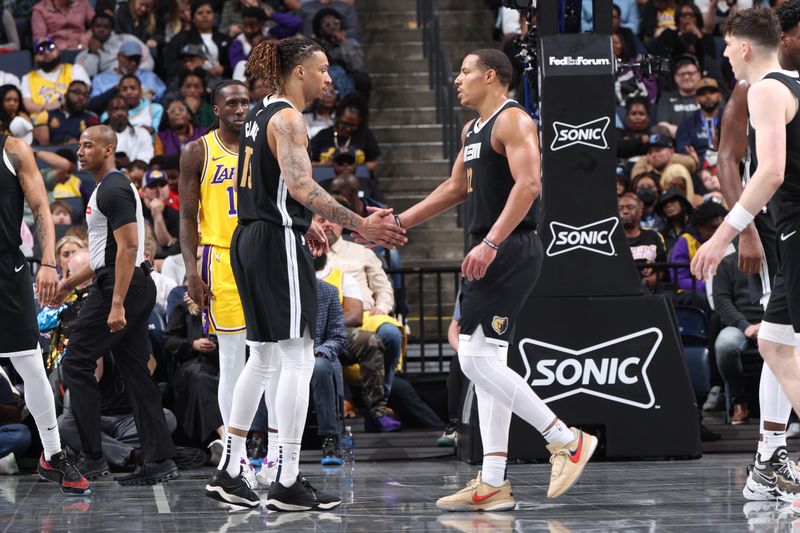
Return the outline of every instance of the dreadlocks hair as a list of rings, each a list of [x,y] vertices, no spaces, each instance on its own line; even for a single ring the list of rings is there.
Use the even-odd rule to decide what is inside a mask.
[[[780,23],[782,32],[788,32],[798,25],[800,22],[800,1],[796,0],[787,0],[779,7],[775,11]]]
[[[322,48],[313,40],[303,37],[289,37],[276,41],[263,41],[253,48],[246,66],[246,75],[249,79],[256,78],[261,78],[271,90],[277,90],[286,76],[296,67],[317,51],[324,52]]]

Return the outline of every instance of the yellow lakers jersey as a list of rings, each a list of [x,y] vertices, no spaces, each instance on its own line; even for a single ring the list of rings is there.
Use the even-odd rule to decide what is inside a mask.
[[[226,148],[218,137],[217,129],[201,137],[205,150],[205,160],[201,178],[199,205],[199,227],[201,235],[201,243],[226,248],[230,248],[233,232],[237,224],[237,200],[235,176],[238,162],[238,154],[233,152]]]
[[[38,70],[34,70],[28,74],[31,93],[31,98],[34,103],[46,105],[56,98],[58,94],[65,95],[68,87],[73,79],[72,65],[67,63],[61,64],[61,70],[56,80],[52,81],[40,75]]]

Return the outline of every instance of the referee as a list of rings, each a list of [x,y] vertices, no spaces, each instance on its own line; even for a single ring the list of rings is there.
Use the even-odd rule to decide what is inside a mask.
[[[178,478],[177,468],[171,458],[175,452],[162,410],[158,388],[151,378],[147,366],[150,349],[148,338],[148,318],[154,306],[156,295],[155,285],[149,275],[150,267],[143,258],[144,228],[140,198],[135,188],[126,176],[115,168],[116,134],[108,126],[95,126],[83,131],[79,141],[78,157],[81,167],[92,175],[98,183],[86,209],[91,264],[60,283],[59,300],[63,299],[72,287],[79,286],[94,275],[95,280],[82,308],[70,337],[68,351],[62,363],[64,381],[71,392],[72,409],[78,426],[84,457],[82,464],[88,478],[97,478],[108,474],[108,465],[102,453],[100,423],[100,391],[94,374],[98,358],[109,352],[119,370],[130,401],[142,444],[143,464],[134,473],[116,478],[121,485],[150,485]]]

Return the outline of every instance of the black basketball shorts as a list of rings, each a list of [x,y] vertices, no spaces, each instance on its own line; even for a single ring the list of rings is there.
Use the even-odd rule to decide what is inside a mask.
[[[273,342],[303,337],[307,327],[311,339],[315,339],[316,311],[316,280],[312,257],[306,245],[304,236],[291,228],[259,221],[237,226],[231,244],[231,264],[244,311],[248,342]]]
[[[500,246],[496,257],[489,267],[484,278],[474,281],[462,280],[460,307],[461,311],[460,330],[461,335],[471,335],[478,326],[482,326],[485,337],[506,344],[512,341],[517,320],[524,304],[530,295],[541,272],[543,260],[543,247],[536,232],[514,232]],[[473,247],[482,241],[482,237],[474,240]]]
[[[3,330],[0,334],[0,357],[9,357],[34,354],[38,343],[39,333],[34,301],[33,282],[27,261],[22,252],[17,249],[0,253],[0,322]]]
[[[791,325],[796,333],[800,333],[800,220],[792,220],[780,224],[777,228],[777,244],[779,264],[775,277],[769,302],[763,318],[764,322],[782,325]]]

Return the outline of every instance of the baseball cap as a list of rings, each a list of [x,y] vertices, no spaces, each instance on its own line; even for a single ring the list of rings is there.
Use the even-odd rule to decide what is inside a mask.
[[[34,41],[34,51],[37,53],[43,53],[47,51],[52,50],[56,48],[56,43],[52,38],[48,36],[44,36]]]
[[[143,54],[141,47],[137,44],[131,41],[123,42],[118,51],[119,53],[129,57],[132,56],[142,56]]]
[[[162,183],[167,184],[167,174],[159,170],[152,170],[145,173],[142,182],[143,187],[149,187],[154,185],[158,185]]]
[[[701,69],[699,61],[695,55],[689,54],[683,54],[678,56],[673,59],[673,66],[674,64],[673,72],[685,64],[690,63],[697,67],[699,71]]]
[[[337,148],[334,152],[332,158],[333,162],[346,162],[355,163],[357,159],[356,158],[356,154],[354,149],[348,146],[349,147],[345,147]]]
[[[651,134],[646,144],[648,148],[652,146],[660,146],[664,147],[675,148],[675,144],[673,139],[667,135],[661,134]]]
[[[180,57],[191,56],[206,58],[206,54],[202,46],[194,44],[185,44],[181,49],[180,53]]]
[[[714,91],[719,92],[719,85],[717,81],[713,78],[707,77],[703,77],[700,81],[696,88],[696,92],[700,92],[704,90],[710,90]]]

